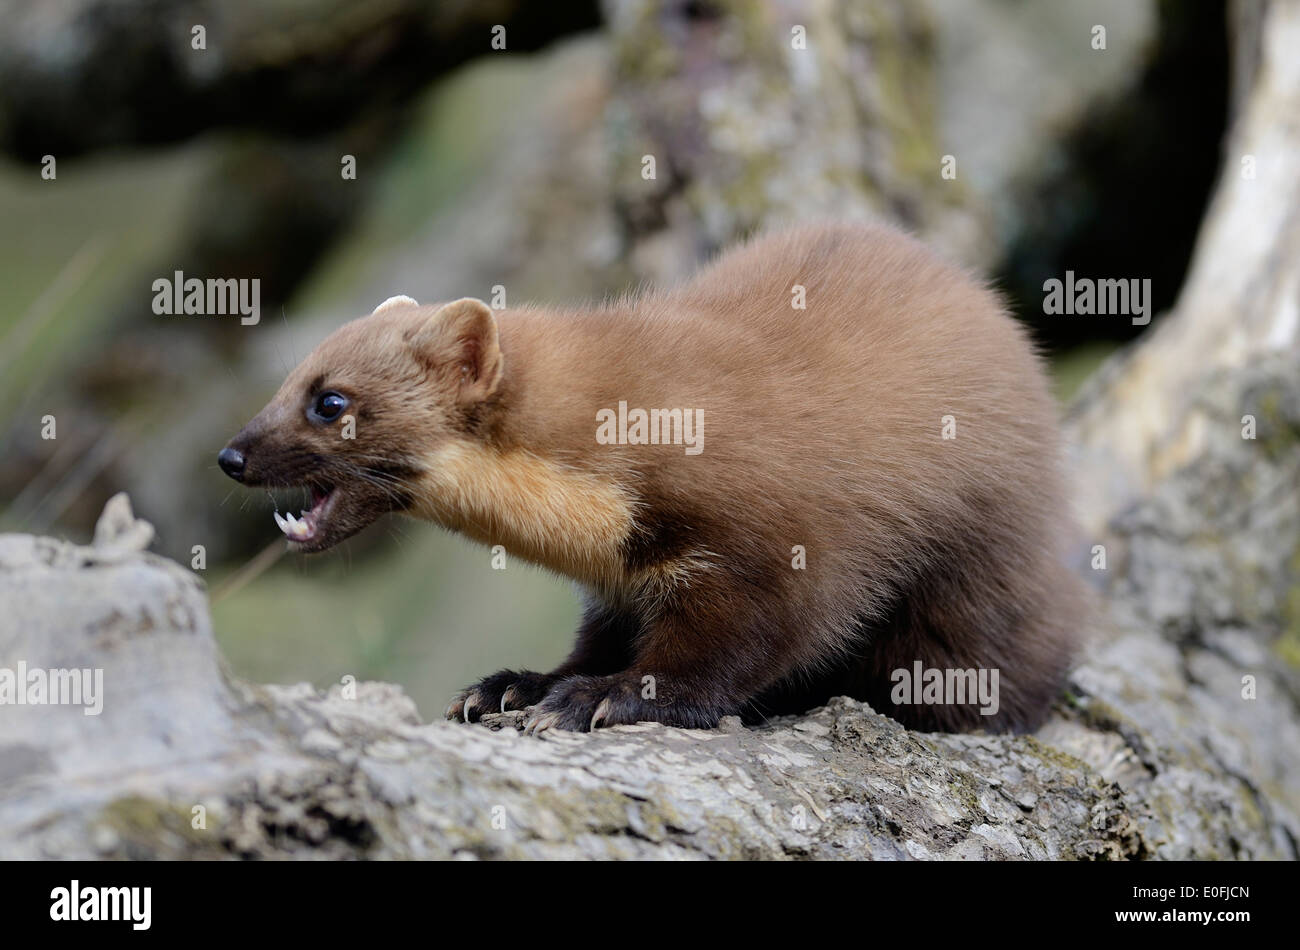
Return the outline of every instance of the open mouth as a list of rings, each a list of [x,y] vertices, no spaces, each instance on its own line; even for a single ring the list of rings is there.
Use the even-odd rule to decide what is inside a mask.
[[[310,509],[303,510],[298,518],[290,513],[283,516],[277,511],[273,515],[280,529],[291,542],[306,543],[315,540],[321,531],[336,496],[336,489],[311,486],[312,504]]]

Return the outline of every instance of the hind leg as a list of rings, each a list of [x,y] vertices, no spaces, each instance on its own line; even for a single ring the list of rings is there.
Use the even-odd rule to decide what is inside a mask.
[[[866,660],[856,672],[852,695],[869,703],[876,710],[916,730],[951,732],[982,730],[993,732],[1025,732],[1037,728],[1046,717],[1063,684],[1077,631],[1070,626],[1076,607],[1072,576],[1062,568],[1057,576],[1052,565],[1042,571],[1043,584],[1035,586],[1020,578],[1020,591],[1014,601],[968,590],[949,590],[922,603],[904,600],[884,627],[872,632]],[[936,676],[942,677],[940,688],[927,691],[924,686]],[[988,585],[989,590],[1004,590],[1002,585]],[[916,683],[919,663],[922,683]]]

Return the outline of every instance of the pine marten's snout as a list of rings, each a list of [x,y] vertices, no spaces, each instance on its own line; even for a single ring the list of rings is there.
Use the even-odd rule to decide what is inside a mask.
[[[230,477],[237,481],[242,481],[245,464],[245,459],[243,453],[237,449],[227,445],[218,455],[218,464],[222,471]]]
[[[314,552],[325,550],[364,528],[386,512],[404,507],[401,478],[395,473],[375,471],[344,448],[330,444],[336,439],[327,427],[313,431],[311,421],[303,428],[288,423],[273,402],[218,454],[218,464],[224,473],[247,487],[302,489],[305,501],[300,513],[274,511],[275,523],[297,551]],[[316,399],[306,413],[314,412]]]
[[[304,489],[309,502],[299,515],[275,513],[276,524],[298,551],[321,552],[357,532],[387,512],[409,510],[421,492],[420,483],[434,449],[450,440],[467,438],[501,375],[495,320],[483,302],[466,298],[444,306],[422,307],[408,296],[385,300],[371,315],[335,330],[292,371],[274,397],[218,454],[218,465],[225,474],[248,487]]]

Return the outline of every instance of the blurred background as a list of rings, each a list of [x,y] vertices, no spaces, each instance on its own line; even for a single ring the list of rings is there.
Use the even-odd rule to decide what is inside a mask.
[[[922,235],[954,258],[990,274],[1050,354],[1062,400],[1115,348],[1140,331],[1128,319],[1043,316],[1043,282],[1073,269],[1079,276],[1151,278],[1156,314],[1174,303],[1219,165],[1224,128],[1238,86],[1227,56],[1228,12],[1221,3],[1142,0],[640,0],[535,4],[518,0],[3,0],[0,20],[0,529],[88,539],[105,500],[122,489],[159,533],[153,549],[189,565],[202,545],[219,643],[235,672],[260,681],[336,682],[345,675],[400,682],[430,718],[460,685],[503,666],[547,669],[567,652],[579,607],[568,583],[514,561],[496,572],[489,553],[422,523],[390,518],[321,557],[285,556],[267,494],[238,489],[215,467],[215,453],[273,393],[289,368],[333,328],[401,292],[425,301],[470,295],[571,304],[682,276],[723,246],[771,224],[828,214],[884,216]],[[181,270],[187,277],[260,279],[262,320],[154,314],[152,282]],[[44,416],[56,417],[57,438],[41,438]],[[655,179],[642,177],[644,155],[655,156]],[[945,155],[955,159],[956,178],[942,176]]]

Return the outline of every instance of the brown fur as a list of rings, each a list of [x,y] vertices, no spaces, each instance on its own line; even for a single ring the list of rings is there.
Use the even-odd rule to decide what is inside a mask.
[[[1041,364],[1023,332],[992,293],[906,236],[886,228],[839,224],[799,227],[735,248],[682,287],[592,308],[489,310],[476,300],[431,307],[398,302],[340,329],[317,348],[233,444],[246,456],[250,484],[313,484],[337,488],[320,538],[303,549],[327,548],[387,510],[408,511],[576,578],[591,594],[572,656],[551,674],[501,672],[466,691],[448,711],[455,718],[536,704],[532,724],[576,729],[648,719],[689,726],[711,726],[724,714],[792,711],[847,692],[912,726],[931,729],[1032,728],[1050,705],[1069,659],[1078,619],[1077,582],[1061,565],[1068,524],[1054,410]],[[971,705],[894,705],[890,672],[918,660],[929,668],[998,668],[1001,710],[985,718]],[[596,412],[628,407],[703,409],[704,450],[691,456],[679,445],[601,445],[596,440]],[[316,385],[343,393],[355,408],[358,436],[349,443],[303,415]],[[794,284],[806,287],[807,310],[790,307]],[[957,438],[941,439],[942,416],[956,418]],[[795,545],[806,547],[806,570],[791,567]]]

